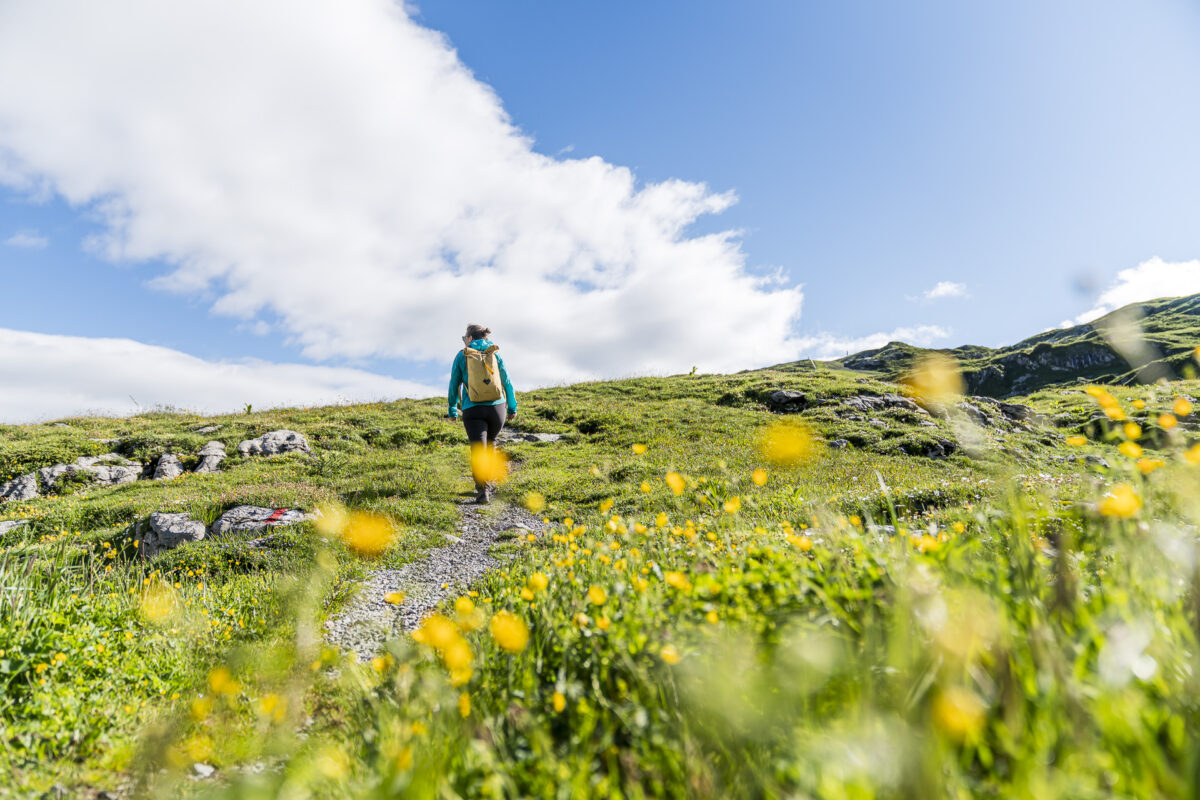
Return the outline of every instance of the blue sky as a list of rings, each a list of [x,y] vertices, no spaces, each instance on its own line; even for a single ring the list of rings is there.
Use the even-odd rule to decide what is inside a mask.
[[[467,70],[492,89],[515,127],[556,163],[591,157],[631,170],[639,188],[670,180],[705,184],[713,196],[733,191],[738,201],[719,213],[688,213],[680,200],[666,216],[687,218],[683,240],[736,229],[745,273],[781,276],[783,287],[803,287],[802,313],[788,317],[799,296],[748,297],[735,313],[756,319],[775,307],[774,321],[713,362],[716,367],[754,366],[804,354],[832,356],[886,332],[923,329],[927,343],[1001,345],[1140,294],[1192,292],[1200,266],[1200,159],[1193,157],[1200,105],[1200,10],[1187,2],[764,2],[548,3],[459,0],[416,5],[409,27],[443,32]],[[269,363],[343,366],[427,386],[440,384],[455,344],[439,321],[476,310],[433,302],[423,318],[415,283],[367,336],[343,320],[309,324],[285,304],[272,306],[267,288],[249,296],[236,287],[291,275],[286,259],[254,248],[206,250],[223,232],[216,222],[173,240],[197,218],[183,202],[176,218],[143,198],[199,193],[204,176],[227,166],[234,175],[263,157],[198,169],[194,192],[179,164],[165,156],[160,169],[182,177],[156,185],[135,159],[98,177],[77,153],[114,163],[155,134],[125,121],[201,107],[229,89],[196,84],[194,106],[156,106],[157,91],[137,95],[113,117],[87,116],[45,75],[46,86],[0,99],[0,149],[16,156],[0,205],[0,268],[6,296],[0,329],[57,336],[126,338],[218,363],[256,358]],[[513,351],[540,365],[530,383],[687,367],[643,354],[690,319],[682,308],[665,329],[641,329],[648,314],[629,310],[630,339],[612,335],[611,352],[592,362],[575,362],[562,320],[546,319],[541,328],[496,311],[513,332]],[[134,228],[122,258],[85,242],[113,230],[115,217],[102,204],[115,198],[131,207]],[[8,20],[11,35],[65,41],[86,31],[62,30],[28,6]],[[363,106],[414,94],[400,60],[363,94]],[[188,262],[240,262],[233,271],[206,284],[193,270],[169,290],[148,283]],[[165,47],[114,67],[106,51],[77,54],[79,74],[169,58]],[[230,224],[230,240],[288,237],[287,225],[266,218],[255,230],[243,216]],[[339,185],[337,152],[320,162],[298,160],[285,174],[323,170],[322,185]],[[401,184],[422,155],[417,137],[412,160],[380,171],[379,181]],[[40,145],[37,127],[78,131],[59,152]],[[166,40],[176,19],[145,22],[129,0],[130,36],[155,23]],[[408,206],[403,193],[363,204],[363,216]],[[481,125],[464,112],[440,121],[453,136]],[[632,220],[580,235],[582,252]],[[944,281],[962,286],[958,295],[925,300],[922,294]],[[688,285],[729,267],[719,256],[687,281]],[[237,153],[243,130],[232,127],[225,148],[208,159]],[[379,40],[361,49],[394,56],[398,40]],[[424,328],[447,342],[445,359],[424,340]],[[607,319],[637,304],[627,298],[597,318]],[[754,338],[789,342],[777,350],[756,348]],[[597,288],[608,279],[591,276],[568,281]],[[442,185],[435,174],[409,195]],[[273,98],[266,114],[294,111]],[[468,271],[459,252],[445,269]],[[247,62],[247,75],[268,74],[259,62]],[[212,310],[224,295],[238,312]],[[5,124],[34,133],[5,138]],[[647,271],[681,269],[668,259]],[[492,140],[463,147],[486,154]],[[381,4],[356,0],[368,16]],[[61,118],[43,111],[60,101]],[[392,247],[396,260],[417,256]],[[407,120],[423,117],[418,100]],[[1140,270],[1154,256],[1166,264]],[[502,285],[521,286],[515,272]]]

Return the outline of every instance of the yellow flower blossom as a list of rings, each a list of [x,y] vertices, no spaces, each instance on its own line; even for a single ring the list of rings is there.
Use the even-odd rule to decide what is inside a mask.
[[[681,656],[676,647],[672,644],[668,643],[661,648],[660,652],[660,656],[665,663],[672,665],[679,663]]]
[[[1098,507],[1101,514],[1121,518],[1129,518],[1137,514],[1142,507],[1143,503],[1141,498],[1129,484],[1121,483],[1113,487],[1101,500]]]
[[[488,483],[500,483],[506,480],[509,473],[508,458],[506,454],[493,446],[488,446],[477,443],[471,446],[470,455],[471,473],[477,484]]]
[[[596,606],[600,606],[605,604],[607,600],[607,593],[602,587],[595,585],[591,585],[588,590],[587,594],[587,598],[589,602]]]
[[[543,494],[536,492],[530,492],[525,495],[524,502],[525,507],[533,514],[539,514],[545,509],[547,502]]]
[[[693,588],[691,583],[686,576],[679,572],[673,571],[667,571],[664,576],[665,581],[671,586],[681,591],[688,592]]]
[[[735,514],[740,511],[742,504],[739,496],[734,496],[734,497],[724,502],[723,507],[726,513]]]
[[[1082,435],[1073,435],[1066,438],[1066,444],[1077,447],[1085,445],[1087,442],[1087,438]]]
[[[717,624],[719,620],[718,614],[715,610],[711,610],[706,613],[705,617],[706,621],[710,624]]]
[[[643,481],[640,485],[639,489],[643,493],[647,494],[652,491],[652,487],[649,482]]]
[[[1184,457],[1187,462],[1192,465],[1200,465],[1200,444],[1196,444],[1183,453]]]
[[[602,501],[599,505],[599,509],[600,513],[606,513],[614,506],[614,501],[611,497]]]
[[[336,504],[322,506],[318,508],[314,527],[318,533],[328,538],[338,536],[349,520],[349,515],[343,505]]]
[[[969,690],[957,687],[939,692],[934,699],[931,708],[933,721],[937,728],[949,737],[959,741],[971,739],[980,732],[986,718],[986,707],[982,699]]]
[[[903,381],[918,398],[942,404],[951,403],[963,393],[965,387],[957,361],[952,357],[941,354],[930,354],[919,361]]]
[[[655,526],[661,528],[666,527],[669,523],[669,517],[664,513],[659,513],[655,519]]]
[[[548,587],[549,581],[548,577],[543,573],[539,571],[530,576],[528,583],[529,587],[535,591],[543,591]]]
[[[1162,413],[1157,419],[1157,423],[1161,428],[1169,430],[1177,426],[1178,422],[1177,418],[1173,414],[1167,413]]]
[[[1187,398],[1179,397],[1174,402],[1172,408],[1173,413],[1178,417],[1188,417],[1192,412],[1192,404]]]
[[[762,486],[766,484],[768,479],[768,471],[762,468],[756,468],[751,475],[751,479],[754,484],[758,486]]]
[[[525,649],[529,640],[529,631],[524,621],[510,612],[502,610],[496,613],[491,620],[490,629],[493,639],[504,649],[513,653],[518,653]]]
[[[1109,406],[1104,408],[1105,415],[1110,419],[1114,421],[1122,421],[1125,419],[1125,415],[1122,409],[1117,406]]]
[[[758,440],[758,448],[763,457],[771,463],[784,466],[793,465],[808,459],[814,452],[813,438],[806,428],[799,424],[779,422],[769,426],[760,432]]]
[[[398,591],[386,594],[384,598],[385,602],[392,605],[397,605],[403,603],[406,596],[404,592]]]
[[[1126,438],[1133,440],[1139,439],[1142,434],[1142,428],[1136,423],[1127,421],[1123,427],[1123,431]]]
[[[1166,465],[1164,460],[1153,458],[1142,458],[1137,461],[1137,466],[1143,475],[1148,475],[1155,470]]]
[[[638,444],[633,444],[631,449],[634,454],[639,455],[646,453],[648,448],[646,444],[636,443]]]
[[[665,480],[673,493],[678,496],[683,494],[686,484],[684,479],[678,472],[670,472],[665,476]]]
[[[470,693],[464,692],[459,695],[457,706],[461,717],[465,718],[471,715],[471,702]]]
[[[1117,449],[1125,456],[1131,458],[1138,458],[1142,456],[1143,452],[1143,448],[1135,442],[1127,441],[1120,444]]]
[[[560,692],[554,692],[552,699],[552,705],[556,713],[560,713],[566,708],[566,697]]]
[[[211,671],[208,676],[208,683],[209,687],[213,693],[229,696],[237,694],[241,688],[240,683],[234,680],[229,670],[226,667],[222,666]]]
[[[347,522],[340,532],[341,537],[348,547],[360,556],[369,557],[376,557],[382,554],[392,542],[396,534],[395,528],[389,519],[380,515],[363,512],[355,512],[349,516]]]
[[[1140,399],[1135,399],[1132,403],[1133,407],[1138,410],[1142,410],[1146,408],[1147,404],[1145,400],[1138,398]]]

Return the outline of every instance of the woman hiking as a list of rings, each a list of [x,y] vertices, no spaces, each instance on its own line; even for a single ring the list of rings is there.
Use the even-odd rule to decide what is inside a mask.
[[[488,451],[495,456],[495,441],[507,420],[517,415],[517,402],[503,361],[497,353],[498,347],[487,338],[492,331],[480,325],[470,324],[463,339],[464,347],[455,357],[451,369],[448,397],[449,408],[448,417],[455,421],[461,415],[472,450],[472,464],[478,503],[488,503],[491,499],[491,489],[486,476],[480,475],[480,456]]]

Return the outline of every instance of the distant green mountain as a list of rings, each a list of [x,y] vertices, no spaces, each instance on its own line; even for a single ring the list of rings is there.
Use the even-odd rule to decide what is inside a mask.
[[[1126,384],[1193,376],[1195,365],[1193,353],[1200,344],[1200,294],[1129,305],[1087,324],[1045,332],[1000,349],[969,345],[952,349],[930,350],[899,342],[847,356],[834,362],[852,370],[867,372],[895,381],[908,372],[919,357],[934,352],[952,356],[960,362],[968,394],[1001,397],[1028,394],[1051,385],[1080,382],[1113,383]]]

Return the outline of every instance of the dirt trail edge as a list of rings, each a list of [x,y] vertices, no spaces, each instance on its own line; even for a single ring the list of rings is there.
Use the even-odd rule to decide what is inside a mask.
[[[452,544],[431,550],[425,558],[398,569],[380,569],[369,574],[355,597],[344,610],[325,623],[327,641],[344,649],[354,651],[359,659],[365,661],[378,654],[384,642],[414,629],[445,599],[462,593],[488,571],[501,563],[488,550],[502,537],[541,532],[545,527],[541,520],[519,506],[509,505],[484,515],[480,506],[465,504],[461,506],[462,517]],[[406,595],[403,603],[396,605],[386,603],[383,597],[396,590]]]

